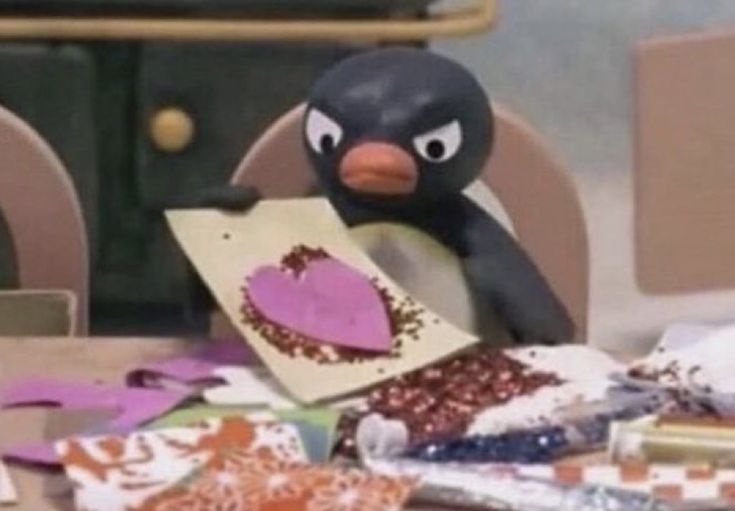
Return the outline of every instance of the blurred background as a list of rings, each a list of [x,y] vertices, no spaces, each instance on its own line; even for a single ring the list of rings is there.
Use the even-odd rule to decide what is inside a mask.
[[[206,299],[161,218],[161,210],[187,201],[204,187],[226,183],[249,146],[275,119],[302,100],[314,78],[340,58],[386,43],[324,42],[177,42],[162,40],[94,40],[38,37],[0,40],[0,104],[31,125],[53,147],[71,175],[81,202],[89,241],[92,333],[197,333],[208,329]],[[682,286],[655,275],[655,259],[648,287],[636,255],[636,239],[647,232],[647,219],[637,216],[636,201],[658,214],[654,185],[648,184],[636,199],[636,173],[647,176],[647,145],[639,143],[643,130],[636,122],[670,124],[687,113],[686,88],[680,91],[685,100],[656,105],[673,116],[665,121],[647,102],[659,93],[638,81],[639,49],[654,40],[701,42],[712,34],[721,51],[730,51],[728,32],[735,18],[735,2],[727,0],[631,0],[624,2],[577,0],[502,0],[493,30],[474,36],[414,41],[466,64],[476,75],[494,99],[534,128],[571,176],[580,197],[589,237],[590,265],[589,341],[599,346],[620,349],[649,345],[663,326],[676,320],[723,321],[735,316],[735,281],[726,269],[716,283],[687,274],[682,262]],[[422,0],[310,0],[309,5],[290,0],[51,0],[0,0],[1,15],[106,16],[137,14],[153,18],[166,17],[233,19],[247,16],[344,19],[424,19],[430,10],[447,8],[450,3],[430,6]],[[713,230],[709,238],[726,240],[728,207],[697,213],[697,201],[709,202],[701,195],[678,206],[677,211],[698,221],[678,230],[679,220],[671,215],[671,231]],[[724,61],[713,56],[694,78],[689,63],[699,61],[696,48],[680,71],[693,86],[713,80]],[[10,248],[0,251],[0,286],[18,286],[17,265]],[[712,166],[726,165],[732,156],[727,132],[698,151],[721,156]],[[734,114],[728,99],[713,93],[708,102],[718,113],[719,131]],[[665,262],[687,238],[681,234],[645,253]],[[694,261],[711,249],[694,239],[687,256]],[[722,171],[707,182],[711,189],[730,190]],[[725,241],[713,260],[729,260],[733,248]],[[673,156],[685,162],[687,144],[671,144]],[[10,234],[0,223],[0,246],[11,247]],[[655,176],[667,175],[666,165],[656,167]],[[698,131],[681,135],[696,139]],[[651,58],[658,58],[656,43]]]
[[[502,2],[498,24],[492,32],[476,37],[431,43],[435,50],[459,60],[475,72],[494,99],[509,106],[542,133],[570,171],[579,192],[587,224],[591,255],[590,315],[588,336],[591,343],[614,348],[641,347],[659,334],[663,325],[678,321],[723,321],[735,317],[735,293],[722,288],[660,295],[643,293],[636,280],[634,206],[634,187],[636,128],[635,49],[643,41],[723,33],[729,36],[735,22],[735,3],[725,0],[635,0],[623,2],[592,2],[581,0],[515,0]],[[712,97],[713,108],[729,110],[730,119],[735,120],[728,98]],[[696,204],[680,203],[681,210],[695,212]],[[711,219],[704,218],[699,228],[711,229]],[[734,194],[735,182],[719,183]],[[723,237],[720,249],[732,256]],[[682,75],[689,75],[692,70],[681,64]],[[705,174],[705,168],[691,168],[691,172]],[[692,132],[692,143],[704,135]],[[704,82],[711,78],[704,73],[699,79]],[[683,106],[670,104],[672,112]],[[735,161],[730,159],[731,170],[735,172]],[[719,146],[707,150],[725,151]],[[735,130],[723,141],[735,136]],[[716,234],[728,236],[726,230]],[[664,258],[668,247],[662,247]]]

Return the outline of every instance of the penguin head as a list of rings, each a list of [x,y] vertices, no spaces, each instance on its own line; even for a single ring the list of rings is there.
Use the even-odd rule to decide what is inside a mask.
[[[486,94],[472,75],[460,65],[448,59],[424,50],[405,48],[389,48],[361,54],[341,62],[320,78],[309,95],[303,126],[304,142],[311,162],[326,193],[346,195],[350,199],[378,206],[409,206],[434,202],[459,193],[479,175],[490,153],[493,135],[492,114]]]

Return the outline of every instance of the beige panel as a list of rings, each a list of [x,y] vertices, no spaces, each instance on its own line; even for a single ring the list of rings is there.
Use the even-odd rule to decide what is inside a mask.
[[[637,277],[642,290],[649,293],[682,293],[735,286],[735,141],[735,33],[711,35],[685,36],[647,41],[638,46],[636,57],[637,68],[635,90],[637,100],[635,194]]]
[[[76,298],[71,292],[61,291],[14,291],[0,292],[0,336],[59,336],[70,335],[74,332],[76,320]]]

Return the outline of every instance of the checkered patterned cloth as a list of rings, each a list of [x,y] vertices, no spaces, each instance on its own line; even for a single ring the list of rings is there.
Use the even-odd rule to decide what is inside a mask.
[[[718,469],[702,466],[657,465],[632,464],[583,466],[567,464],[555,465],[520,465],[514,467],[514,472],[522,476],[550,479],[566,483],[585,483],[649,493],[661,499],[676,501],[685,500],[707,500],[718,499],[735,504],[735,469]]]

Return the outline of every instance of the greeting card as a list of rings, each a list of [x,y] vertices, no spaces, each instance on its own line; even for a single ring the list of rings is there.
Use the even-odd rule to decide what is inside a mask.
[[[326,199],[264,200],[246,213],[229,213],[213,210],[167,211],[168,221],[179,243],[230,319],[272,372],[295,398],[305,403],[346,394],[446,357],[477,342],[476,338],[448,323],[406,294],[379,269],[350,237],[349,231]]]

